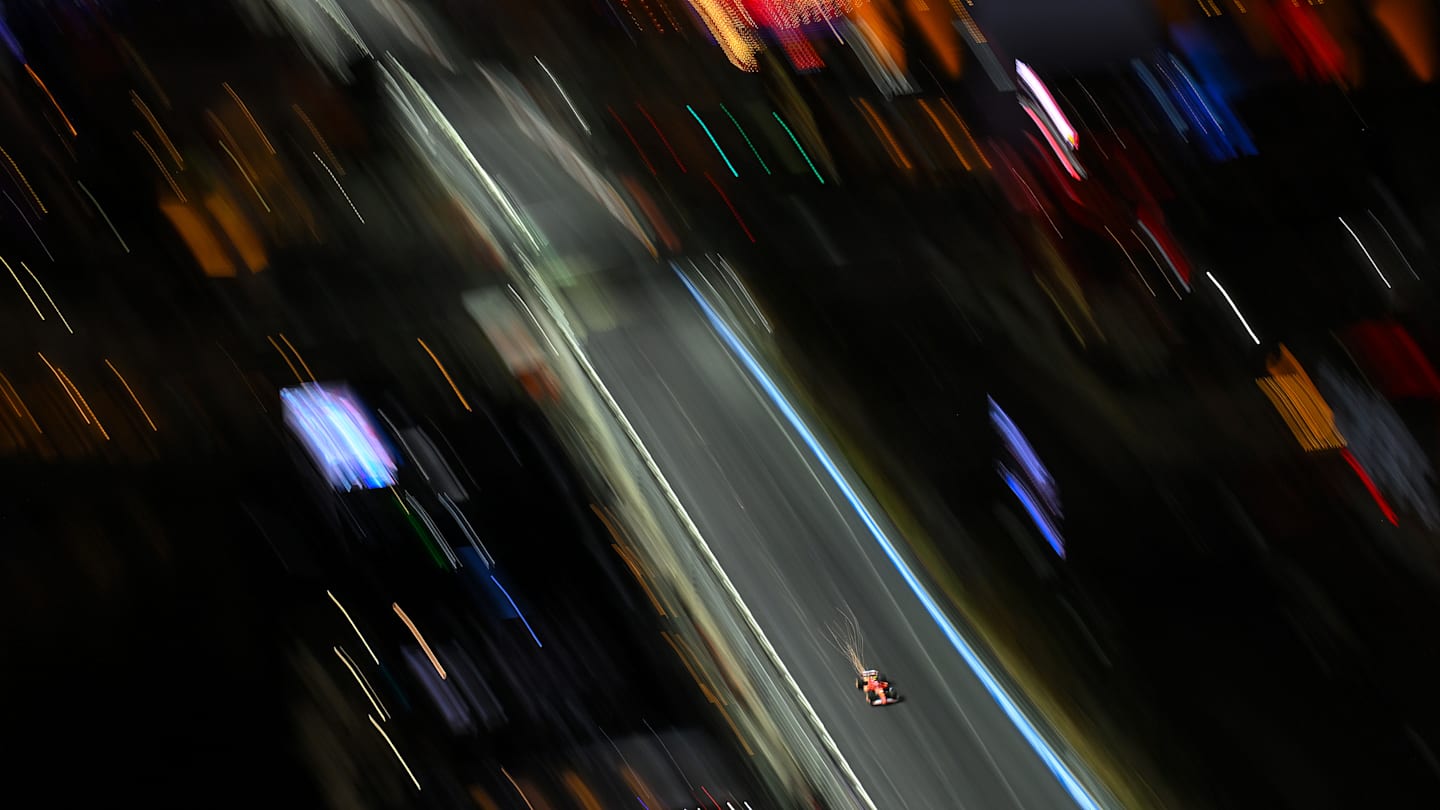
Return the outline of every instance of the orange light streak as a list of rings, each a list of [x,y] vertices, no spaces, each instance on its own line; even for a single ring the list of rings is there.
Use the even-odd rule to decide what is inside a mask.
[[[397,603],[391,603],[394,611],[410,630],[420,645],[442,680],[446,680],[448,676],[438,659],[411,619]]]
[[[122,383],[128,393],[153,431],[158,432],[158,428],[151,418],[147,411],[130,385],[121,373],[109,359],[105,359],[105,363],[112,371]]]
[[[223,87],[235,102],[255,130],[270,155],[275,155],[276,151],[268,138],[263,131],[258,122],[245,104],[228,82],[224,82]]]
[[[440,371],[467,412],[472,410],[471,406],[463,395],[447,370],[436,355],[430,348],[423,339],[417,338],[419,344],[430,357]]]
[[[48,88],[45,83],[27,63],[24,67],[26,71],[37,85],[47,96],[61,117],[73,138],[79,134],[63,110],[54,96]]]

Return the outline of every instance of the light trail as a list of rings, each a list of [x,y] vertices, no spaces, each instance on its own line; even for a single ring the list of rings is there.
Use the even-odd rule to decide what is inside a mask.
[[[676,163],[683,173],[688,173],[687,169],[665,135],[649,112],[638,102],[636,102],[636,107],[647,120],[660,138]]]
[[[1228,292],[1214,276],[1211,272],[1207,271],[1206,275],[1209,279],[1221,293],[1240,322],[1256,345],[1260,345],[1261,341],[1251,327]]]
[[[131,252],[127,244],[121,236],[113,222],[95,197],[83,183],[77,180],[77,184],[94,205],[96,209],[101,215],[127,254]]]
[[[328,164],[316,153],[312,152],[312,155],[316,160],[325,170],[340,191],[349,206],[361,224],[366,224],[366,221],[358,210],[350,196]]]
[[[814,175],[821,184],[825,184],[825,181],[811,159],[804,149],[797,137],[778,112],[773,112],[774,119],[780,124],[799,151]]]
[[[87,422],[92,422],[105,440],[109,441],[111,437],[105,429],[93,409],[78,388],[63,370],[56,369],[57,374],[79,400],[88,416]]]
[[[1367,211],[1369,216],[1389,242],[1395,252],[1401,259],[1410,273],[1417,281],[1420,277],[1399,245],[1378,217],[1371,211]]]
[[[62,323],[70,334],[74,334],[74,331],[61,311],[43,284],[23,260],[19,262],[37,285],[60,319]]]
[[[10,273],[38,316],[44,322],[45,316],[24,285],[18,275],[4,258],[0,256],[0,264],[3,264]]]
[[[447,370],[437,356],[423,339],[417,338],[419,344],[429,356],[440,371],[467,412],[472,411],[471,406],[461,392]]]
[[[299,383],[304,384],[305,381],[298,369],[280,346],[273,336],[267,336],[267,339],[285,361]]]
[[[446,672],[428,644],[414,623],[397,603],[392,603],[393,610],[402,621],[410,630],[420,645],[442,680],[446,680],[448,677]]]
[[[22,220],[45,252],[47,256],[53,263],[55,258],[33,224],[7,192],[3,192],[5,197],[15,209],[20,216]]]
[[[300,362],[301,366],[310,378],[312,382],[317,382],[317,379],[302,356],[288,338],[282,333],[277,334],[294,355],[296,359]]]
[[[28,179],[20,169],[18,165],[5,149],[0,146],[0,152],[13,170],[17,177],[25,187],[32,197],[41,214],[47,214],[48,210],[39,197],[30,183]]]
[[[538,636],[507,590],[502,586],[493,574],[489,577],[505,597],[531,635],[538,647],[543,648],[543,643],[539,640]]]
[[[388,720],[387,714],[377,700],[376,696],[372,694],[369,686],[361,677],[358,671],[345,656],[338,647],[331,647],[341,662],[352,675],[373,707],[383,720]]]
[[[6,399],[11,405],[12,410],[15,410],[17,417],[22,413],[30,422],[38,434],[43,434],[43,430],[16,388],[4,374],[0,372],[0,392],[5,393]],[[13,394],[13,402],[11,398]]]
[[[241,163],[236,155],[225,142],[223,138],[217,141],[217,142],[232,161],[248,184],[267,213],[270,213],[272,210],[249,173]]]
[[[276,150],[247,106],[228,82],[223,82],[222,86],[235,102],[254,129],[270,155],[277,155]]]
[[[37,86],[41,89],[55,108],[64,122],[72,137],[78,136],[77,131],[60,105],[45,83],[29,65],[25,63],[24,68]]]
[[[537,55],[535,60],[545,72],[557,89],[561,96],[568,106],[573,115],[583,128],[587,135],[591,133],[590,127],[578,110],[568,94],[551,71]]]
[[[82,408],[57,368],[41,353],[37,352],[37,354],[52,372],[56,379],[72,402],[73,406],[88,425],[90,422],[89,417]]]
[[[745,141],[767,175],[773,174],[763,159],[752,141],[734,115],[721,103],[721,108],[730,119]]]
[[[180,202],[187,203],[188,199],[176,181],[151,145],[138,130],[132,130],[132,135],[142,146],[149,155],[174,192]]]
[[[328,143],[308,116],[298,104],[293,104],[292,109],[307,127],[313,137],[320,146],[333,166],[336,173],[341,176],[345,176],[345,170],[338,160]]]
[[[416,787],[417,791],[423,790],[417,778],[389,736],[375,719],[373,715],[367,715],[372,725],[380,734],[384,739]]]
[[[376,665],[378,666],[380,662],[373,650],[344,606],[332,592],[327,590],[327,595],[340,611],[360,639]]]
[[[501,771],[523,800],[529,810],[534,810],[534,807],[514,777],[510,775],[506,769],[502,767]]]
[[[105,359],[105,363],[119,379],[129,395],[132,399],[153,431],[158,432],[158,428],[151,418],[147,411],[130,385],[113,363],[109,359]]]
[[[163,145],[167,150],[176,164],[178,170],[184,170],[184,163],[183,158],[168,134],[163,128],[157,118],[133,88],[130,92],[133,105],[137,108],[150,124]]]
[[[1062,786],[1083,810],[1101,810],[1101,806],[1024,713],[971,645],[961,634],[904,559],[856,490],[814,433],[754,357],[679,267],[671,265],[723,342],[743,365],[797,434],[812,452],[934,622],[984,687]]]
[[[1394,289],[1386,277],[1368,249],[1353,228],[1347,223],[1343,217],[1339,217],[1339,222],[1349,233],[1352,238],[1360,248],[1371,265],[1375,272],[1387,289]]]
[[[715,147],[734,177],[738,179],[738,171],[737,171],[711,131],[692,106],[686,104],[686,108],[700,125],[714,147]]]

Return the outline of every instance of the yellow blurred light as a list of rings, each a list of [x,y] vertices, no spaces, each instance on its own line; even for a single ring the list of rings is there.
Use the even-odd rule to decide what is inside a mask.
[[[206,275],[213,278],[235,277],[237,270],[226,249],[209,226],[194,209],[182,204],[167,201],[161,204],[161,210],[171,222]]]
[[[1436,52],[1434,43],[1436,34],[1436,16],[1432,5],[1426,0],[1376,0],[1370,12],[1418,79],[1426,84],[1434,78],[1436,71]]]
[[[1262,391],[1276,409],[1302,448],[1309,452],[1338,449],[1348,445],[1336,426],[1333,412],[1315,386],[1304,369],[1283,343],[1273,358],[1266,362],[1269,376],[1260,378],[1257,383]]]
[[[268,267],[268,258],[259,236],[243,214],[225,198],[217,194],[211,194],[206,196],[205,205],[233,246],[248,269],[253,273],[261,272]]]
[[[580,776],[575,771],[566,771],[563,780],[570,794],[583,810],[602,810],[602,806],[593,792]]]
[[[760,48],[760,43],[753,33],[755,23],[744,9],[733,0],[691,0],[692,7],[720,46],[727,58],[735,67],[748,72],[758,72],[757,52]]]

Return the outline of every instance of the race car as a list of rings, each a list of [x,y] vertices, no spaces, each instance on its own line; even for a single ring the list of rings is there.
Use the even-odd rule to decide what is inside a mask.
[[[863,692],[867,703],[873,706],[884,706],[900,702],[901,698],[897,695],[895,689],[887,677],[876,670],[865,670],[857,677],[856,684],[857,689]]]

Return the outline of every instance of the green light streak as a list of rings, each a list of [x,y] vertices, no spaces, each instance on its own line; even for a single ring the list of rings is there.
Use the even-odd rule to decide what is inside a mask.
[[[726,154],[711,131],[705,123],[691,106],[687,104],[686,108],[700,125],[735,178],[738,178],[738,173]]]
[[[771,175],[772,173],[749,137],[733,114],[722,104],[721,108],[736,127],[755,156],[767,175]]]
[[[814,174],[821,184],[825,184],[825,180],[818,171],[815,165],[806,152],[798,139],[785,122],[778,112],[772,112],[775,118],[785,130],[787,134],[799,151]]]

